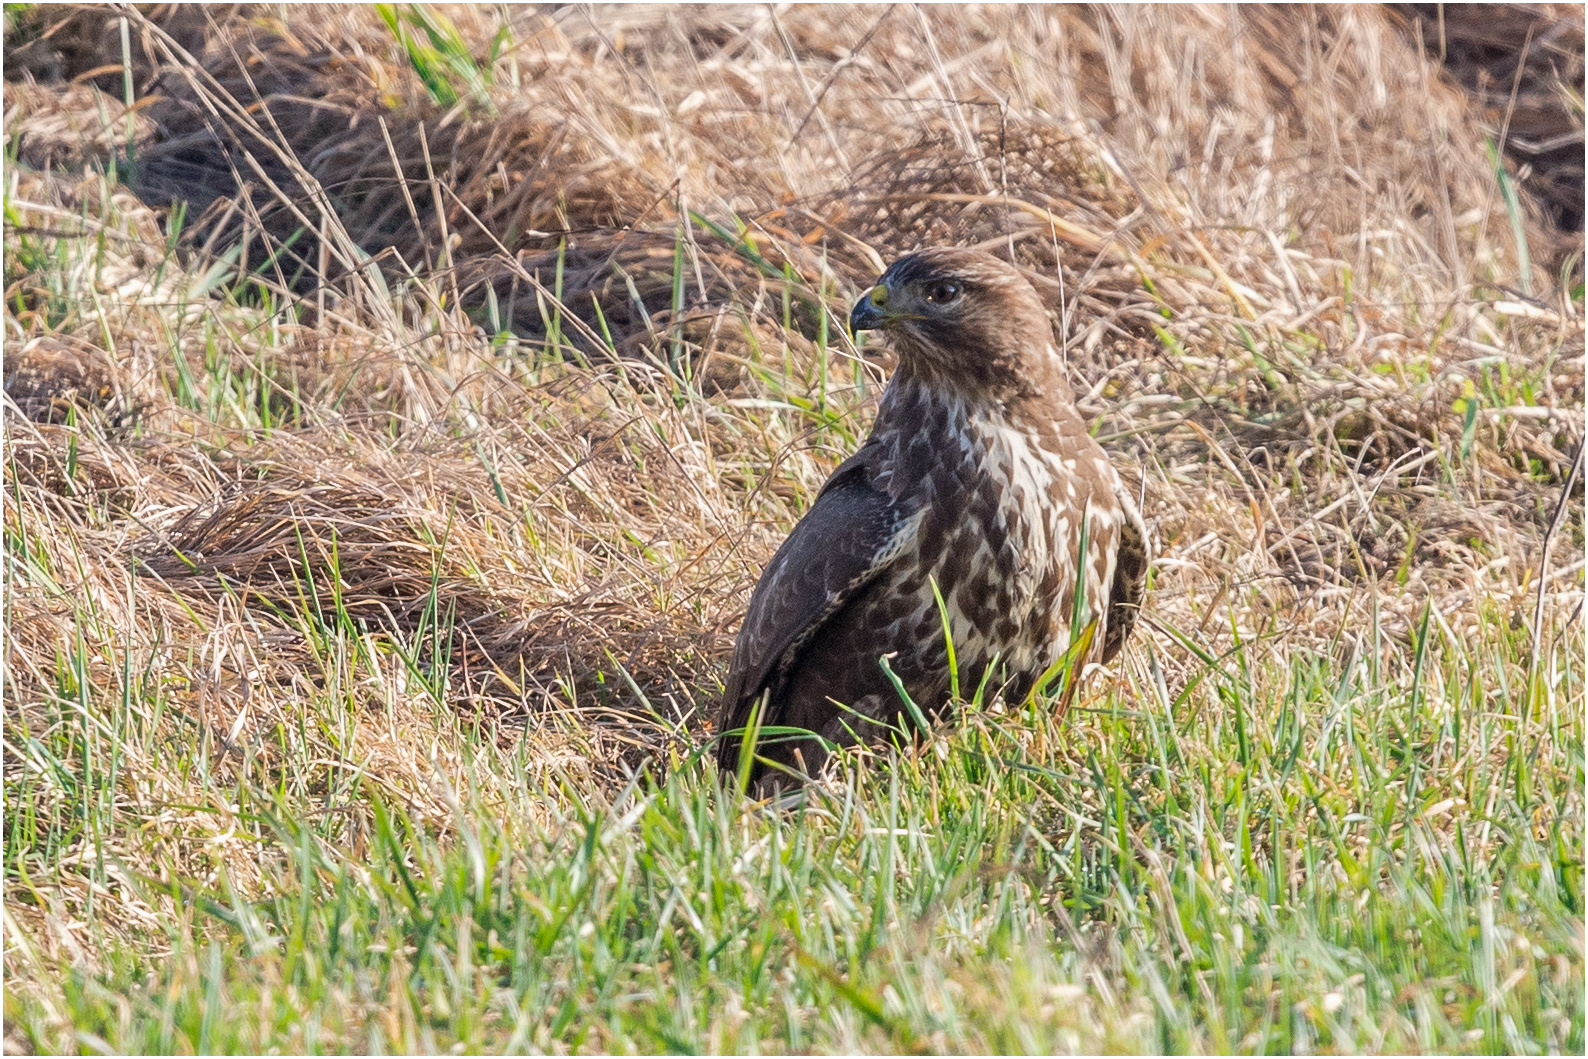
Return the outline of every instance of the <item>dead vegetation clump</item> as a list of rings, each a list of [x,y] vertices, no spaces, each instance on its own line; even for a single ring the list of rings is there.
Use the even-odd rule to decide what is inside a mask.
[[[78,408],[85,407],[108,410],[122,405],[114,362],[106,352],[71,335],[59,336],[39,336],[6,357],[4,389],[22,414],[35,421],[61,423],[73,417]]]
[[[1238,315],[1255,316],[1249,292],[1279,284],[1289,319],[1308,310],[1294,267],[1244,267],[1271,254],[1253,243],[1254,230],[1285,231],[1290,251],[1347,262],[1359,287],[1413,299],[1464,271],[1506,266],[1510,231],[1493,212],[1492,179],[1457,94],[1436,81],[1383,19],[1360,10],[1316,13],[1115,10],[983,13],[941,22],[892,11],[864,24],[855,16],[722,10],[720,32],[619,8],[598,26],[581,16],[530,20],[512,61],[521,87],[490,113],[462,102],[442,109],[368,32],[324,11],[285,26],[238,15],[202,49],[204,71],[166,72],[150,115],[162,131],[141,153],[137,184],[151,203],[184,202],[192,237],[211,253],[249,230],[269,238],[244,245],[241,265],[265,261],[280,285],[302,290],[358,267],[360,252],[374,255],[391,277],[445,275],[477,324],[594,353],[608,338],[628,353],[689,321],[761,304],[769,273],[789,272],[809,286],[829,267],[849,290],[864,284],[884,258],[927,241],[1001,245],[1041,273],[1053,272],[1059,243],[1085,266],[1066,276],[1079,318],[1111,317],[1142,285],[1129,256],[1144,244],[1175,274],[1153,276],[1158,299],[1183,314],[1223,301]],[[788,100],[769,95],[768,67],[800,74],[801,55],[828,66],[793,137],[775,144],[763,122],[726,159],[722,132]],[[669,41],[697,56],[699,89],[688,92],[650,71],[656,105],[632,98],[639,66],[668,54]],[[944,48],[970,73],[966,92],[935,64],[917,101],[893,91],[897,62],[945,63]],[[735,212],[727,231],[702,230],[679,206],[716,200]],[[1393,241],[1397,276],[1373,276],[1385,247],[1360,244],[1342,256],[1353,232]],[[698,281],[676,292],[669,256],[683,240]],[[358,253],[321,237],[332,212]],[[1228,276],[1206,275],[1209,255],[1230,263]],[[1148,320],[1125,330],[1154,341]],[[818,242],[827,259],[793,251]],[[1391,100],[1424,98],[1413,113]],[[761,147],[775,166],[750,164]],[[876,115],[856,109],[880,98]]]
[[[345,261],[332,274],[318,257],[323,220],[293,207],[321,192],[360,249],[386,257],[389,270],[431,272],[447,262],[493,255],[501,245],[539,249],[566,232],[627,227],[639,220],[653,193],[567,135],[553,116],[524,109],[473,115],[444,110],[416,94],[409,77],[384,85],[370,62],[342,54],[333,41],[301,40],[285,25],[270,33],[244,23],[237,38],[206,50],[201,75],[187,70],[164,75],[149,116],[160,132],[138,161],[138,192],[153,204],[184,203],[192,212],[195,234],[209,248],[233,246],[245,231],[259,240],[253,260],[287,246],[288,262],[277,265],[296,287],[337,278]],[[245,116],[214,112],[216,100],[260,101]]]
[[[1563,237],[1555,241],[1560,254],[1582,251],[1584,184],[1584,17],[1581,5],[1516,3],[1501,5],[1392,4],[1420,37],[1421,43],[1473,97],[1484,126],[1514,165],[1517,179],[1533,193]]]
[[[618,422],[576,382],[513,393],[523,426],[464,444],[433,436],[394,448],[360,429],[303,429],[228,451],[228,431],[210,432],[202,445],[220,447],[210,456],[172,445],[169,435],[141,438],[75,404],[71,428],[45,423],[12,438],[10,468],[13,484],[27,491],[30,518],[95,522],[112,563],[101,572],[116,583],[132,576],[181,602],[202,626],[217,607],[234,606],[276,630],[265,638],[305,663],[318,639],[379,634],[434,678],[452,705],[523,714],[543,695],[611,712],[626,701],[625,670],[651,688],[659,706],[679,718],[691,712],[693,691],[720,654],[719,634],[682,613],[665,619],[655,611],[667,575],[640,559],[694,524],[679,521],[693,505],[667,500],[690,485],[649,433]],[[604,669],[618,679],[620,694],[605,685]],[[533,444],[512,445],[513,433]],[[575,641],[594,651],[569,651]]]
[[[123,50],[122,11],[108,4],[66,3],[18,10],[6,25],[6,81],[14,82],[90,85],[120,100],[125,84],[124,65],[130,58],[132,83],[140,96],[149,90],[164,57],[149,35],[134,22],[128,29]],[[162,3],[141,5],[141,13],[182,49],[198,55],[213,32],[248,12],[251,5]]]

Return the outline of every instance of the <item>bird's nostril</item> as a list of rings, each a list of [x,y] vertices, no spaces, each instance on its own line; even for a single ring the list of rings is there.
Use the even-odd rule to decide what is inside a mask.
[[[869,295],[869,300],[873,306],[880,308],[886,305],[888,298],[888,291],[885,285],[879,284],[873,287]]]

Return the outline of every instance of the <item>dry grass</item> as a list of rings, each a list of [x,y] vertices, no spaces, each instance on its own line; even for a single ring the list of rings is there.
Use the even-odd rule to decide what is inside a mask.
[[[374,11],[294,7],[289,22],[248,6],[128,14],[134,108],[122,106],[120,20],[101,9],[35,11],[6,44],[34,73],[84,77],[71,92],[6,81],[6,747],[7,800],[104,823],[105,831],[62,825],[6,863],[8,893],[25,870],[31,902],[6,910],[27,941],[6,951],[7,983],[49,982],[43,966],[109,969],[173,903],[136,879],[274,893],[273,853],[237,836],[235,787],[257,783],[339,821],[323,833],[358,858],[372,826],[362,782],[449,842],[459,834],[457,794],[483,814],[514,801],[471,772],[471,737],[517,753],[536,818],[554,821],[624,790],[637,769],[693,769],[741,609],[761,567],[832,467],[861,439],[888,360],[844,332],[845,306],[891,256],[921,244],[979,245],[1012,255],[1049,299],[1082,406],[1144,504],[1159,550],[1144,642],[1098,686],[1094,707],[1150,687],[1187,702],[1215,659],[1258,643],[1281,668],[1299,658],[1419,660],[1434,627],[1452,652],[1511,626],[1527,690],[1517,733],[1567,783],[1580,757],[1582,674],[1559,658],[1581,648],[1583,514],[1571,497],[1550,572],[1538,569],[1545,533],[1583,434],[1581,256],[1545,273],[1543,213],[1501,191],[1468,102],[1376,8],[565,8],[557,12],[446,7],[473,56],[443,77],[460,101],[443,105]],[[92,796],[53,776],[39,752],[74,724],[117,730],[114,776]],[[1581,900],[1581,791],[1539,817],[1565,834]],[[1441,842],[1492,812],[1452,785],[1462,804],[1434,828]],[[45,984],[31,1027],[71,1023]]]
[[[1569,252],[1582,242],[1571,234],[1583,230],[1583,148],[1584,14],[1580,6],[1547,4],[1511,4],[1487,9],[1462,7],[1442,11],[1435,5],[1404,4],[1394,5],[1419,35],[1430,55],[1437,55],[1458,81],[1473,94],[1485,127],[1515,163],[1520,181],[1534,194],[1563,231],[1562,252]]]

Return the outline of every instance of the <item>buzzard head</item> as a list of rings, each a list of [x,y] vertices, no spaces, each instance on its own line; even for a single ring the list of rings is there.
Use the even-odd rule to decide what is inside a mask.
[[[1033,287],[1013,266],[985,252],[955,248],[933,248],[897,259],[856,303],[850,315],[851,330],[885,330],[899,354],[901,366],[955,388],[1002,395],[1039,389],[1055,368],[1051,325],[1043,304]]]

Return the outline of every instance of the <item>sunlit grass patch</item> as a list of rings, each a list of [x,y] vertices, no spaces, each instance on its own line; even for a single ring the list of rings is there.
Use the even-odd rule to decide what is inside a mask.
[[[37,927],[22,927],[16,957],[31,974],[62,975],[48,994],[16,993],[8,1018],[42,1049],[94,1045],[157,1051],[552,1049],[612,1050],[1349,1051],[1575,1050],[1582,1040],[1581,712],[1557,710],[1581,696],[1580,633],[1570,631],[1526,718],[1526,639],[1492,625],[1477,643],[1453,642],[1433,628],[1424,652],[1347,635],[1325,656],[1250,644],[1223,660],[1191,693],[1167,700],[1150,656],[1059,724],[1045,708],[973,713],[913,749],[844,758],[802,807],[787,812],[740,800],[697,755],[677,752],[602,796],[543,763],[535,740],[466,722],[409,722],[436,742],[432,770],[406,795],[379,780],[376,752],[332,689],[304,697],[305,721],[345,740],[341,762],[283,762],[152,739],[135,710],[84,725],[86,657],[65,658],[53,707],[62,721],[28,751],[40,766],[8,793],[16,923],[67,910],[42,892],[72,893],[107,922],[139,910],[137,945],[110,939],[96,969],[57,970]],[[199,778],[208,804],[148,816],[107,796],[160,759]],[[129,862],[127,843],[138,832],[170,852]],[[74,827],[106,838],[74,843]]]

